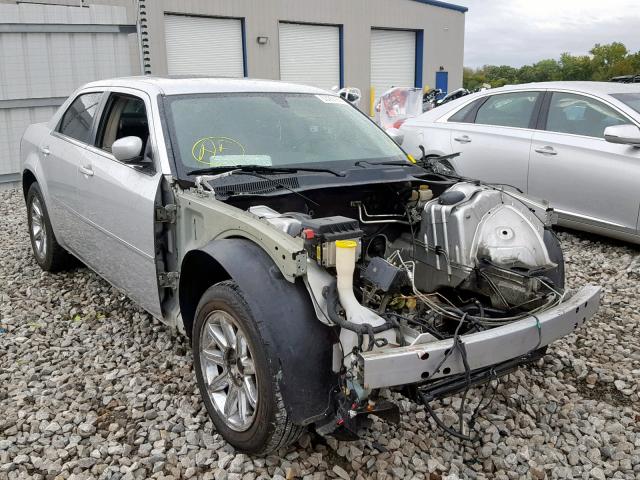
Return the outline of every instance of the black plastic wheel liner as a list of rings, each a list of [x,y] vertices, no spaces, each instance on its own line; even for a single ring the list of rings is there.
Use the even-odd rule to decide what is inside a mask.
[[[215,259],[238,285],[249,306],[272,359],[278,359],[279,364],[271,365],[272,373],[278,378],[280,390],[291,420],[297,425],[307,425],[329,414],[331,391],[339,382],[332,370],[332,354],[335,335],[329,327],[321,323],[317,318],[307,290],[301,278],[294,283],[287,281],[265,251],[258,245],[248,240],[234,238],[213,241],[201,249]]]
[[[563,252],[559,241],[554,232],[547,227],[544,231],[543,239],[548,251],[549,256],[552,262],[557,263],[558,266],[552,271],[546,275],[553,281],[555,287],[564,291],[565,285],[565,269]]]

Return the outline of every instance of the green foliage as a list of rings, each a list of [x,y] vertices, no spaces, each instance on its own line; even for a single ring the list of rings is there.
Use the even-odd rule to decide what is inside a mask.
[[[531,65],[525,65],[519,68],[503,65],[488,65],[475,69],[464,67],[463,84],[465,88],[472,90],[476,89],[487,83],[494,87],[512,84],[561,80],[582,80],[607,81],[612,77],[633,74],[640,74],[640,52],[630,53],[622,43],[614,42],[606,45],[596,44],[590,51],[590,55],[583,55],[575,56],[568,53],[562,53],[559,60],[551,59],[545,59]]]

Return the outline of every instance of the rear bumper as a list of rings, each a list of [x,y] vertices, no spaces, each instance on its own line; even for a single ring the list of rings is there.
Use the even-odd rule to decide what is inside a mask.
[[[561,304],[537,315],[537,319],[531,316],[510,324],[484,331],[459,337],[466,347],[468,365],[471,370],[482,369],[513,360],[517,363],[517,359],[522,357],[523,361],[533,350],[541,348],[570,333],[581,326],[595,314],[599,305],[601,288],[597,286],[587,285]],[[452,339],[438,341],[384,350],[361,353],[361,357],[365,388],[371,389],[412,384],[463,373],[465,369],[459,351],[453,351],[437,373],[435,370],[453,344]],[[540,331],[537,326],[539,321]]]

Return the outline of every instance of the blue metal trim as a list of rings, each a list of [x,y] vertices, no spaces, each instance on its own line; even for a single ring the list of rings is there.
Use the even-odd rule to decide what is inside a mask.
[[[247,44],[245,24],[245,18],[240,18],[241,24],[242,45],[243,63],[243,71],[244,77],[248,77],[247,51]]]
[[[343,29],[343,25],[339,25],[339,80],[339,84],[340,88],[344,88],[344,46]]]
[[[468,8],[463,6],[453,4],[437,0],[413,0],[420,3],[443,8],[449,9],[465,13],[468,11]]]
[[[415,52],[415,88],[423,88],[423,78],[424,44],[424,30],[417,30],[415,33],[415,39],[416,43]]]

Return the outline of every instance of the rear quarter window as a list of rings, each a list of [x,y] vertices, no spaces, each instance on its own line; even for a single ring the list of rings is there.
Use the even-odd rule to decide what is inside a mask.
[[[479,100],[476,100],[465,106],[448,118],[447,122],[460,123],[468,123],[472,121],[472,119],[467,118],[471,112],[476,106]]]

